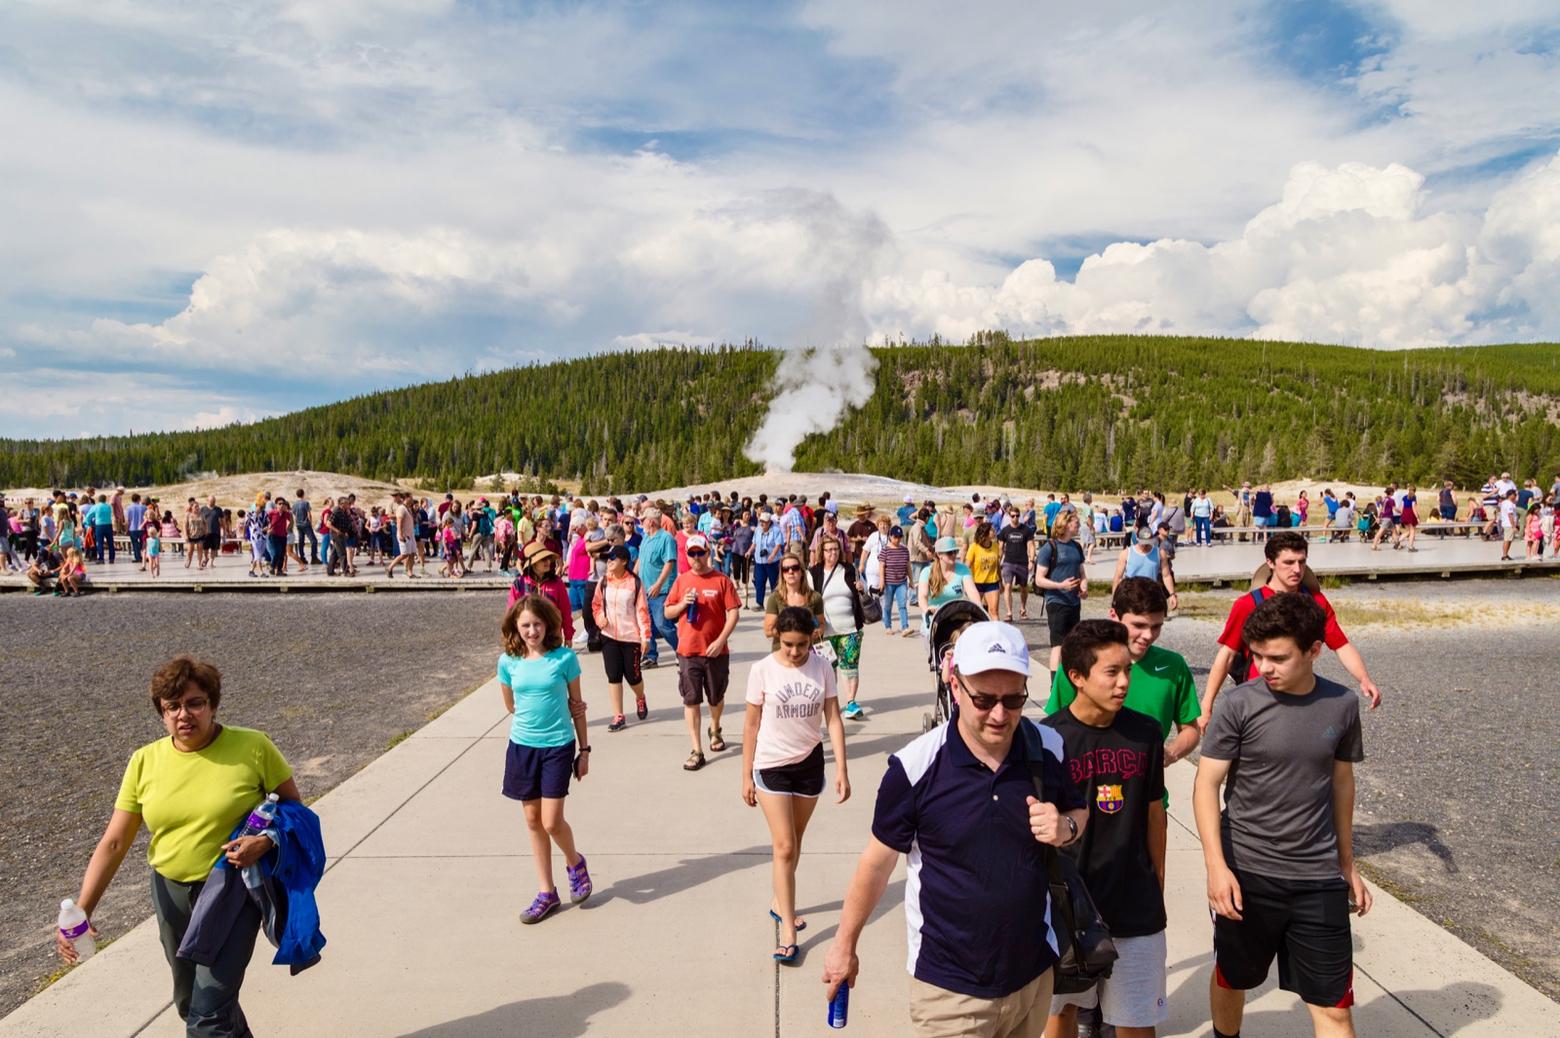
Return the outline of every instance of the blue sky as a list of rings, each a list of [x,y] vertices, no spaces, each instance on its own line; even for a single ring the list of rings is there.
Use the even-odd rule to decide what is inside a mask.
[[[184,4],[53,0],[0,6],[0,259],[8,276],[0,290],[0,436],[58,436],[222,424],[459,372],[670,342],[762,341],[790,347],[936,335],[958,341],[985,327],[1027,335],[1138,331],[1305,338],[1382,347],[1560,338],[1560,14],[1537,0],[1483,6],[1434,0],[1221,0],[1207,3],[1051,5],[1014,1],[951,8],[941,3],[539,4],[405,0]]]

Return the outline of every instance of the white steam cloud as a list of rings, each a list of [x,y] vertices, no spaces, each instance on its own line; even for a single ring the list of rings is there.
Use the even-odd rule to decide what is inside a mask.
[[[829,194],[791,190],[774,195],[771,201],[804,230],[806,244],[803,263],[817,281],[813,305],[805,320],[788,339],[797,345],[788,349],[778,365],[769,411],[743,452],[770,471],[789,471],[794,465],[796,450],[806,436],[833,429],[849,408],[864,405],[873,393],[876,360],[864,342],[871,325],[863,309],[863,287],[872,277],[891,241],[891,233],[875,214],[849,211]]]

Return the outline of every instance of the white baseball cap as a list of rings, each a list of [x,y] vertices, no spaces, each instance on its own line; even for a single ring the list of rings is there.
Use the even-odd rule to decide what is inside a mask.
[[[686,550],[701,549],[708,551],[708,543],[705,537],[701,535],[693,535],[687,538]]]
[[[961,674],[977,674],[997,669],[1030,676],[1030,659],[1027,645],[1021,632],[1013,625],[997,621],[986,621],[973,624],[963,631],[954,648],[953,665]]]
[[[774,522],[774,516],[772,512],[765,511],[760,513],[758,517],[760,521]]]
[[[907,504],[913,504],[914,502],[912,495],[906,494],[903,498],[903,502]]]

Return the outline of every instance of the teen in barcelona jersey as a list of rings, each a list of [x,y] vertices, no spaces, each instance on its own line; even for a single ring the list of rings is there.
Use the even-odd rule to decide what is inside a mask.
[[[1078,1008],[1099,1008],[1104,1022],[1114,1026],[1118,1038],[1154,1038],[1156,1028],[1168,1018],[1164,885],[1167,816],[1165,812],[1162,741],[1157,721],[1125,706],[1134,668],[1126,626],[1111,620],[1087,620],[1076,625],[1062,644],[1061,667],[1079,693],[1068,707],[1047,717],[1044,724],[1061,735],[1069,778],[1077,785],[1090,814],[1082,838],[1070,849],[1119,954],[1110,974],[1087,991],[1053,997],[1048,1038],[1075,1038]]]
[[[747,805],[761,807],[771,834],[773,899],[769,912],[779,931],[777,946],[771,954],[775,961],[794,965],[798,955],[797,933],[807,925],[795,915],[797,867],[803,836],[825,786],[824,728],[828,734],[835,760],[834,788],[838,804],[849,799],[845,736],[832,668],[812,651],[817,622],[809,608],[788,605],[779,612],[775,625],[778,649],[752,666],[748,676],[744,732],[742,798]]]
[[[1210,987],[1212,1023],[1216,1038],[1237,1038],[1241,1030],[1246,992],[1263,984],[1276,957],[1280,987],[1296,994],[1306,1005],[1318,1038],[1352,1038],[1353,970],[1349,914],[1368,912],[1373,899],[1354,862],[1352,831],[1355,796],[1354,767],[1364,756],[1358,697],[1351,690],[1314,673],[1328,623],[1324,609],[1304,592],[1284,592],[1266,599],[1245,622],[1244,636],[1259,675],[1219,697],[1204,737],[1194,791],[1194,812],[1207,867],[1209,905],[1214,914],[1215,969]]]
[[[497,675],[505,707],[513,715],[502,787],[503,796],[522,802],[540,890],[521,916],[521,923],[536,924],[559,907],[561,900],[554,882],[552,847],[555,842],[564,855],[571,901],[581,903],[590,896],[594,889],[584,856],[578,852],[572,830],[563,813],[572,778],[583,780],[588,773],[591,749],[586,736],[585,706],[580,689],[581,668],[577,656],[564,640],[561,612],[550,598],[527,593],[509,607],[500,626],[504,650],[498,661]]]

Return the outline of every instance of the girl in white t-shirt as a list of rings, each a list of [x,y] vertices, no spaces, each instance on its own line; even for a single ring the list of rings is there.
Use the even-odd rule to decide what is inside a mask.
[[[777,925],[778,938],[772,959],[792,965],[799,954],[795,934],[807,924],[795,916],[795,875],[803,835],[825,785],[822,728],[826,723],[836,763],[834,789],[841,804],[851,795],[846,766],[844,730],[832,667],[812,651],[815,618],[807,608],[789,606],[781,610],[775,626],[780,648],[751,667],[747,686],[743,749],[743,801],[750,806],[761,806],[771,834],[773,901],[768,912]]]

